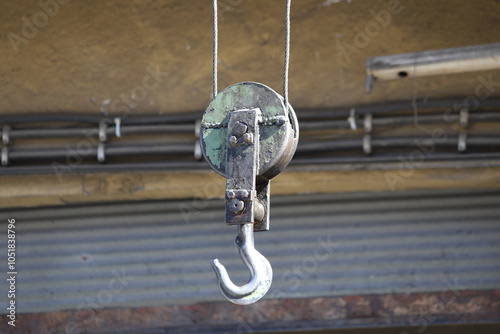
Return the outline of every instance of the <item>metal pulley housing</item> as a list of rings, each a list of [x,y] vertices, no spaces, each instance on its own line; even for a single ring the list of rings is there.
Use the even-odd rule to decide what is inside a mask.
[[[253,82],[243,82],[231,86],[216,95],[205,111],[201,124],[200,141],[203,154],[209,165],[218,173],[226,177],[227,151],[227,146],[231,137],[228,132],[229,119],[232,111],[254,109],[258,113],[257,120],[259,127],[259,138],[254,138],[259,141],[258,166],[256,173],[257,184],[265,182],[277,175],[288,165],[296,150],[299,134],[298,122],[294,111],[289,103],[286,109],[282,97],[268,86]]]
[[[200,146],[206,160],[213,169],[226,178],[226,199],[225,218],[227,225],[238,225],[238,234],[235,241],[243,261],[251,272],[251,277],[247,284],[238,287],[231,281],[225,268],[216,258],[211,262],[217,276],[221,291],[228,300],[238,305],[248,305],[261,299],[270,288],[273,274],[270,263],[254,246],[253,231],[269,231],[270,191],[270,179],[278,174],[288,165],[296,150],[298,139],[298,124],[295,113],[290,105],[285,106],[283,98],[272,89],[260,83],[244,82],[230,86],[215,96],[205,111],[200,126]]]

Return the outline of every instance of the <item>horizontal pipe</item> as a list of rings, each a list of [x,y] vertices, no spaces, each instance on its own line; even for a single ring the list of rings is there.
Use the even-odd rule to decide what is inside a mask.
[[[186,142],[188,143],[164,144],[138,145],[125,145],[107,144],[104,148],[104,153],[106,158],[121,157],[152,156],[194,156],[194,143]],[[61,148],[50,148],[10,149],[8,154],[9,160],[49,160],[68,159],[97,158],[98,151],[97,147],[92,147],[81,152],[74,149]],[[343,151],[348,150],[357,150],[362,151],[363,147],[363,141],[360,137],[359,139],[345,139],[325,141],[317,141],[311,142],[303,141],[299,143],[297,150],[297,156],[306,155],[311,153]],[[424,145],[429,145],[430,137],[408,137],[376,138],[371,139],[372,149],[386,149],[403,148],[414,149]],[[469,136],[466,140],[467,147],[482,148],[500,147],[500,136]],[[458,136],[449,136],[444,141],[434,142],[433,140],[432,145],[436,148],[450,148],[457,147],[458,143]]]
[[[71,166],[71,171],[81,173],[114,172],[149,171],[180,171],[207,170],[211,168],[203,161],[187,160],[185,161],[127,162],[116,164],[96,164],[86,163],[76,164]],[[317,157],[303,156],[297,156],[291,161],[290,166],[295,166],[300,169],[303,166],[310,166],[327,165],[334,170],[350,170],[354,168],[353,164],[357,164],[360,167],[370,169],[380,169],[388,166],[388,164],[395,162],[399,162],[398,157],[401,153],[390,154],[371,156],[360,155],[362,154],[345,156],[346,155]],[[436,152],[425,157],[425,163],[420,167],[433,168],[456,168],[460,166],[475,167],[487,167],[500,166],[500,153],[477,153],[471,152],[466,154],[446,152]],[[54,172],[54,167],[51,165],[32,165],[18,166],[14,165],[7,168],[0,168],[0,175],[19,175],[42,174],[49,174]],[[408,155],[402,155],[408,159]]]
[[[430,146],[429,139],[434,147],[434,148],[457,147],[458,143],[458,136],[448,136],[443,140],[433,140],[429,137],[404,137],[382,138],[372,138],[370,141],[372,149],[405,148],[414,149],[423,146]],[[297,154],[302,154],[324,152],[331,152],[343,150],[362,150],[363,146],[363,141],[360,137],[359,139],[349,139],[314,142],[300,142],[297,149]],[[488,147],[500,147],[500,136],[494,136],[490,137],[482,136],[469,136],[466,140],[466,145],[469,146],[479,147],[483,146]]]
[[[366,114],[378,115],[399,113],[404,112],[413,112],[414,108],[411,102],[392,103],[391,104],[360,106],[353,108],[323,109],[299,110],[296,112],[300,123],[303,121],[309,120],[333,118],[348,118],[351,114],[351,110],[354,109],[355,115],[358,116],[362,116]],[[415,106],[419,111],[432,110],[440,109],[442,113],[448,113],[452,110],[456,110],[465,107],[471,107],[470,105],[466,105],[467,101],[463,98],[459,99],[455,99],[431,101],[417,102]],[[500,109],[500,100],[496,99],[487,99],[482,101],[477,100],[477,105],[473,106],[475,112],[485,109]]]
[[[423,115],[416,118],[412,116],[386,117],[372,118],[372,126],[393,126],[419,124],[450,123],[455,122],[459,122],[460,116],[456,114],[444,114],[431,115]],[[300,123],[300,130],[325,130],[348,129],[352,128],[347,118],[343,120],[328,121],[328,120],[313,122],[304,122]],[[469,122],[500,122],[500,112],[484,112],[482,113],[470,113],[468,117]],[[355,120],[357,128],[363,128],[364,124],[364,120],[359,118]]]
[[[107,121],[107,123],[112,124],[115,118],[120,118],[122,124],[134,124],[138,125],[143,124],[170,123],[187,123],[196,121],[197,119],[201,119],[202,111],[195,112],[188,112],[179,114],[151,115],[132,115],[122,114],[105,116],[101,115],[90,115],[87,113],[76,113],[70,112],[43,114],[19,113],[8,115],[0,115],[0,124],[35,123],[57,122],[60,123],[79,123],[98,124],[103,120]]]
[[[52,113],[48,114],[18,113],[10,115],[0,115],[0,125],[9,125],[23,123],[85,123],[97,125],[104,119],[109,125],[113,124],[115,117],[120,117],[122,125],[172,124],[192,123],[202,118],[203,110],[193,112],[189,112],[177,114],[153,115],[148,114],[124,115],[120,115],[105,117],[101,115],[90,115],[82,113]],[[412,112],[414,107],[411,102],[404,101],[404,102],[376,105],[363,105],[354,107],[356,115],[373,114],[382,114],[408,111]],[[299,121],[338,117],[342,118],[350,115],[351,106],[342,108],[308,109],[296,109]],[[417,106],[418,110],[444,109],[446,110],[458,105],[464,104],[464,98],[459,98],[433,101],[417,102]],[[491,98],[481,101],[477,101],[476,111],[485,108],[500,108],[500,99]]]
[[[105,157],[141,156],[146,155],[152,156],[159,155],[194,155],[194,144],[190,143],[181,143],[177,144],[157,145],[142,145],[114,146],[111,144],[104,146]],[[69,159],[73,161],[91,157],[97,158],[98,151],[97,147],[86,148],[80,152],[74,149],[61,148],[48,149],[44,148],[34,149],[11,149],[8,154],[9,160],[46,160]]]
[[[477,45],[464,47],[444,49],[384,56],[375,57],[367,59],[366,66],[367,81],[366,90],[371,92],[374,80],[391,80],[409,77],[420,77],[471,72],[500,69],[500,43],[493,43],[491,44]]]
[[[59,138],[80,138],[93,137],[97,138],[99,131],[97,128],[83,128],[67,128],[23,129],[11,129],[9,134],[11,139],[36,139]],[[194,123],[192,124],[188,124],[166,125],[162,124],[158,125],[137,125],[121,126],[120,132],[122,136],[125,135],[173,134],[183,134],[190,133],[194,134]],[[105,131],[108,136],[116,134],[115,126],[109,127]]]
[[[9,135],[11,139],[36,139],[59,138],[77,138],[98,137],[99,131],[97,127],[89,128],[79,127],[75,128],[11,129]],[[372,126],[394,126],[415,124],[417,119],[418,124],[444,123],[459,122],[460,115],[448,113],[447,114],[439,113],[441,114],[423,115],[416,118],[412,116],[382,117],[376,117],[372,118]],[[147,125],[122,125],[120,130],[121,136],[132,135],[173,134],[194,134],[195,127],[194,123],[190,124],[179,124],[173,125],[169,124]],[[351,126],[347,119],[343,120],[304,121],[300,123],[300,130],[326,130],[349,129]],[[475,112],[468,115],[469,121],[474,122],[500,122],[500,112]],[[105,131],[107,136],[114,136],[116,132],[115,126],[109,126]],[[362,118],[357,118],[355,122],[358,128],[363,128],[364,122]]]

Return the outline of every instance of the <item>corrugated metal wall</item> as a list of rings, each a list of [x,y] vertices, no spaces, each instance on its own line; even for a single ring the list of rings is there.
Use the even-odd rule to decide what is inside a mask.
[[[271,262],[275,275],[272,288],[265,298],[306,297],[425,291],[447,291],[457,289],[487,289],[500,288],[500,191],[453,191],[319,195],[272,198],[271,231],[256,234],[256,246]],[[223,301],[209,262],[217,256],[237,283],[244,284],[249,274],[241,261],[233,244],[236,227],[226,227],[223,218],[224,205],[221,199],[208,200],[108,204],[9,211],[0,211],[3,222],[12,217],[17,220],[18,312],[43,312],[90,307],[132,307],[217,301]],[[1,233],[1,244],[6,245],[5,233]],[[5,312],[6,301],[2,298],[1,312]],[[6,291],[5,281],[1,282],[0,291]]]

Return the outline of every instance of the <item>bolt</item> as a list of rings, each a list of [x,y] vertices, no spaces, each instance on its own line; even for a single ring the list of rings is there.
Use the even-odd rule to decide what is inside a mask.
[[[243,140],[247,143],[249,144],[253,143],[253,135],[250,133],[245,133],[243,136]]]
[[[242,198],[246,198],[245,199],[249,197],[249,192],[246,190],[241,190],[241,194],[240,192]]]
[[[230,205],[230,210],[234,213],[239,213],[243,211],[244,207],[244,202],[238,199],[234,199],[230,202],[229,207]]]
[[[248,129],[247,125],[246,125],[243,123],[238,121],[237,123],[236,121],[232,128],[232,132],[235,136],[239,137],[246,133]]]
[[[229,140],[230,144],[233,146],[235,146],[236,145],[238,141],[237,137],[233,136],[231,136]]]
[[[236,196],[234,191],[230,190],[226,192],[226,195],[227,199],[234,199],[235,197]]]
[[[265,216],[265,209],[263,205],[258,201],[257,200],[254,204],[254,221],[257,222],[262,222]]]

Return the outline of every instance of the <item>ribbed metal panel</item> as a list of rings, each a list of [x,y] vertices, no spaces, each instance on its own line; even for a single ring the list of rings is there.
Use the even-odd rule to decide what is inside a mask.
[[[272,287],[266,298],[333,296],[379,293],[407,293],[421,291],[447,291],[451,289],[483,289],[500,288],[500,191],[419,192],[272,197],[271,231],[256,234],[256,246],[271,262],[275,275]],[[216,301],[223,301],[209,262],[216,257],[228,268],[234,281],[243,285],[249,274],[241,261],[233,244],[236,228],[226,226],[223,219],[223,201],[211,200],[107,204],[75,207],[46,208],[12,211],[0,211],[3,220],[14,217],[17,221],[18,312],[43,312],[84,307],[132,307]],[[2,297],[1,312],[5,312],[5,301]],[[5,245],[5,233],[1,233],[1,244]],[[0,289],[6,291],[4,280]]]

